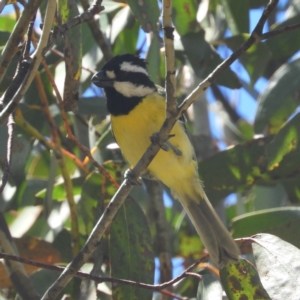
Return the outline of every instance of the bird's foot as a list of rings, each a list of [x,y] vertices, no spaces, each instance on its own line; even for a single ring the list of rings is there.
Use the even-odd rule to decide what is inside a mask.
[[[131,169],[127,169],[124,174],[124,177],[126,181],[126,184],[135,185],[133,186],[138,186],[142,185],[142,181],[140,177],[136,178],[135,174],[134,173]]]
[[[151,142],[154,143],[159,144],[162,150],[166,151],[167,152],[171,149],[177,156],[181,156],[182,154],[181,150],[180,150],[173,145],[170,141],[167,141],[162,144],[159,141],[159,133],[157,132],[150,137]],[[175,135],[169,135],[169,138],[173,137]]]

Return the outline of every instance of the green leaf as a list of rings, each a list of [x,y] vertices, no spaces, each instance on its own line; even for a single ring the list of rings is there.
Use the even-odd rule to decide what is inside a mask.
[[[28,168],[28,175],[29,175],[34,178],[42,179],[47,180],[50,175],[50,153],[46,151],[43,151],[39,154],[35,154],[35,155],[31,157],[31,161],[28,163],[29,167]],[[69,157],[64,157],[65,163],[69,172],[69,174],[73,174],[76,170],[76,166],[73,160]],[[57,176],[61,175],[60,170],[60,169],[57,165],[56,170],[56,176]]]
[[[16,23],[16,20],[8,16],[0,16],[0,30],[1,32],[5,31],[6,32],[11,33]]]
[[[133,199],[128,198],[119,210],[113,221],[111,226],[110,245],[110,252],[111,276],[114,278],[119,278],[131,280],[144,283],[153,284],[154,276],[154,256],[152,248],[152,241],[150,232],[145,215],[137,203]],[[112,283],[113,300],[120,299],[142,300],[152,299],[152,291],[131,286]]]
[[[196,18],[197,10],[196,1],[192,0],[188,0],[184,1],[174,1],[172,2],[173,8],[173,12],[172,16],[175,27],[177,31],[180,36],[183,36],[188,33],[193,32],[194,32],[197,27],[199,26],[197,23]]]
[[[45,189],[47,185],[47,182],[43,180],[30,179],[26,179],[19,187],[18,194],[18,207],[29,206],[34,205],[36,204],[35,197],[36,193],[42,189]]]
[[[56,200],[57,201],[62,201],[66,199],[66,193],[65,186],[63,182],[62,182],[54,185],[52,196],[52,198]],[[82,185],[85,179],[84,177],[78,177],[72,179],[73,192],[74,196],[80,194],[82,190]],[[43,199],[45,197],[46,193],[46,189],[44,189],[36,193],[35,197]]]
[[[117,13],[113,20],[112,26],[112,30],[113,52],[114,55],[118,55],[126,53],[136,53],[136,47],[139,28],[139,24],[135,20],[128,7],[125,7]]]
[[[160,13],[157,1],[144,1],[126,0],[135,17],[136,17],[142,28],[146,33],[153,32],[157,33],[158,32],[158,28],[157,26],[158,20]]]
[[[103,178],[101,174],[94,172],[86,177],[83,183],[81,193],[81,198],[79,204],[78,202],[79,227],[80,232],[84,235],[89,235],[93,228],[95,223],[95,212],[99,202],[104,202],[103,196],[101,192],[101,187],[103,184]]]
[[[283,208],[277,208],[267,209],[245,214],[237,217],[232,220],[232,224],[231,228],[233,233],[233,237],[237,238],[240,237],[248,237],[261,232],[273,234],[277,236],[282,238],[295,246],[300,247],[300,241],[298,237],[300,236],[300,207],[285,207]]]
[[[269,143],[266,149],[266,154],[269,162],[268,165],[268,169],[271,170],[277,167],[282,161],[285,156],[291,152],[299,149],[300,143],[299,139],[300,135],[300,114],[298,113],[295,117],[285,124],[275,136],[273,140]]]
[[[78,102],[78,111],[81,113],[79,114],[95,115],[100,117],[100,119],[104,119],[106,117],[107,113],[106,102],[106,98],[104,97],[89,97],[87,98],[80,98]]]
[[[251,79],[251,84],[254,84],[258,78],[262,76],[265,70],[267,64],[271,57],[270,55],[270,51],[265,43],[260,43],[252,45],[243,55],[242,54],[239,58],[240,61],[246,69]],[[249,34],[242,34],[240,35],[236,35],[232,37],[223,40],[224,43],[233,51],[237,50],[249,37]]]
[[[252,238],[255,243],[252,243],[253,253],[256,265],[261,281],[271,298],[275,300],[284,299],[300,299],[300,270],[299,266],[300,258],[300,250],[294,246],[278,238],[278,237],[267,234],[259,234]]]
[[[58,273],[57,271],[49,270],[45,269],[41,269],[30,276],[30,281],[32,282],[33,286],[38,294],[42,295],[48,290],[49,286],[49,282],[53,282],[57,279]],[[65,287],[64,292],[69,293],[71,292],[71,285],[70,283]]]
[[[277,69],[293,55],[299,50],[300,46],[300,41],[298,38],[299,34],[298,30],[293,30],[266,40],[265,42],[272,54],[271,59],[264,75],[265,77],[270,78]],[[299,14],[298,14],[281,23],[274,24],[270,29],[273,30],[281,29],[287,26],[298,23],[299,19]],[[277,46],[280,45],[280,47]]]
[[[243,137],[243,141],[248,141],[252,140],[254,135],[253,126],[250,124],[245,120],[240,118],[237,122],[236,125],[238,129],[241,133]]]
[[[10,174],[16,183],[21,183],[25,178],[25,171],[24,169],[25,167],[31,151],[32,150],[32,146],[30,142],[25,136],[21,135],[16,135],[18,136],[14,137],[13,143],[12,154],[12,160],[10,170]]]
[[[218,153],[199,163],[199,172],[201,180],[203,180],[206,193],[211,202],[215,203],[219,200],[234,192],[242,192],[247,188],[255,184],[256,180],[261,179],[270,180],[269,174],[265,174],[265,167],[266,163],[264,151],[267,141],[268,140],[258,139],[246,143],[240,144],[230,149]]]
[[[184,52],[187,56],[190,63],[195,73],[199,78],[203,79],[207,76],[223,61],[219,55],[216,51],[209,43],[205,41],[204,34],[203,30],[196,33],[190,33],[185,35],[180,38],[184,48]],[[238,88],[241,86],[237,77],[235,73],[229,69],[228,69],[220,75],[216,80],[216,83],[222,85],[226,86],[230,88]]]
[[[11,34],[12,33],[3,31],[1,32],[0,33],[0,44],[1,50],[2,50],[7,42],[7,41],[9,38]]]
[[[271,299],[261,283],[258,273],[254,266],[248,261],[244,259],[240,259],[237,263],[230,263],[227,267],[220,269],[220,277],[221,281],[226,293],[229,300],[254,299],[266,300]]]
[[[195,259],[199,259],[203,254],[204,246],[198,234],[196,234],[196,233],[192,235],[187,231],[191,229],[191,225],[188,229],[188,225],[181,227],[178,236],[179,239],[178,244],[178,250],[176,254],[183,257],[192,257]]]
[[[249,20],[248,1],[232,0],[220,0],[220,2],[223,7],[227,22],[232,35],[236,35],[241,33],[245,33],[249,31]]]
[[[267,5],[269,1],[267,0],[250,0],[252,1],[248,1],[249,8],[258,8],[264,6],[266,6]]]
[[[288,196],[288,198],[291,202],[292,203],[299,204],[300,200],[300,186],[299,188],[300,176],[293,178],[285,178],[282,180],[282,184]]]
[[[255,133],[265,132],[266,128],[269,134],[278,132],[281,127],[286,121],[300,103],[299,91],[300,81],[299,72],[300,74],[300,57],[290,63],[285,64],[278,70],[276,72],[270,80],[264,92],[260,95],[257,112],[254,124]]]
[[[276,185],[254,185],[249,192],[244,200],[247,205],[249,208],[248,212],[257,211],[259,210],[273,208],[282,206],[282,202],[286,197],[286,192],[282,184],[278,184]],[[261,200],[264,199],[263,201]]]
[[[147,65],[148,72],[151,79],[155,84],[160,84],[160,67],[161,63],[160,54],[160,42],[157,36],[156,35],[152,35],[151,39],[151,43],[148,51],[146,59],[148,62],[152,62]]]

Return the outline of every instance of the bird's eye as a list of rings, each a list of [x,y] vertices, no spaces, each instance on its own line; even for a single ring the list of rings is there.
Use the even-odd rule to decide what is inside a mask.
[[[129,75],[129,72],[124,71],[120,71],[116,74],[118,79],[124,81],[122,80],[127,80]]]

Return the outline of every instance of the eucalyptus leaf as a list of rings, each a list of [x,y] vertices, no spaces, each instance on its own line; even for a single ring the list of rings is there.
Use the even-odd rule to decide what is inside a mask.
[[[151,32],[157,33],[158,31],[158,27],[157,25],[160,12],[159,9],[157,1],[143,1],[127,0],[128,5],[129,4],[130,8],[140,24],[144,31],[148,33]]]
[[[259,234],[252,237],[253,243],[252,242],[253,253],[257,269],[262,283],[272,300],[283,300],[281,299],[298,300],[300,297],[300,250],[294,246],[275,236],[267,234]]]
[[[299,238],[300,232],[300,208],[291,206],[292,207],[286,207],[267,209],[262,210],[244,214],[232,219],[232,224],[231,229],[233,233],[233,237],[237,238],[248,237],[261,232],[273,234],[300,248],[300,242]]]
[[[300,57],[291,62],[283,65],[280,69],[278,69],[269,82],[264,92],[260,96],[258,100],[258,107],[254,124],[255,133],[261,133],[266,131],[271,134],[278,132],[281,127],[295,110],[300,103],[300,79],[299,75],[300,71]]]
[[[189,33],[181,37],[181,41],[184,49],[184,54],[186,54],[190,64],[193,69],[195,73],[199,78],[203,79],[211,73],[222,61],[222,60],[216,50],[205,40],[204,35],[204,30],[197,32],[193,33]],[[228,69],[220,75],[216,80],[216,83],[222,85],[232,88],[238,88],[241,86],[239,82],[238,78],[234,72]]]
[[[239,261],[235,263],[231,263],[225,267],[220,270],[220,277],[221,281],[226,293],[229,300],[251,299],[264,300],[270,300],[274,298],[270,298],[261,281],[257,271],[253,265],[248,261],[244,259],[239,259]]]
[[[111,225],[110,248],[110,253],[111,275],[114,278],[121,278],[145,283],[152,284],[154,279],[154,253],[153,253],[151,236],[146,217],[140,207],[134,200],[129,198],[123,204],[116,215]],[[142,300],[152,299],[152,291],[131,286],[113,283],[112,285],[113,299],[121,299]]]
[[[233,0],[220,0],[220,2],[223,7],[226,17],[228,24],[229,29],[230,29],[232,34],[235,35],[248,32],[249,28],[249,14],[248,10],[249,10],[247,1]]]

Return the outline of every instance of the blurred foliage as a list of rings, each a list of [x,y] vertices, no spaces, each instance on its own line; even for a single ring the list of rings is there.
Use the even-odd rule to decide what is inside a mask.
[[[15,112],[15,129],[9,181],[0,197],[0,204],[21,257],[49,264],[66,264],[73,258],[74,219],[78,225],[77,240],[83,246],[97,221],[121,182],[127,165],[110,132],[104,93],[90,84],[91,75],[105,63],[105,58],[129,52],[146,57],[150,76],[156,84],[164,85],[164,50],[162,42],[161,1],[123,1],[104,0],[105,10],[94,20],[75,27],[56,43],[52,50],[44,54],[51,76],[42,65]],[[246,251],[247,258],[255,261],[255,266],[244,259],[223,269],[218,277],[213,267],[201,266],[202,280],[189,277],[174,287],[173,291],[181,296],[196,299],[222,299],[222,288],[230,299],[300,299],[299,284],[299,233],[300,212],[298,207],[300,200],[300,124],[299,120],[300,86],[300,60],[293,55],[300,49],[299,31],[294,30],[254,45],[239,59],[239,67],[226,70],[216,81],[228,105],[224,105],[215,113],[219,128],[224,134],[222,144],[230,147],[215,154],[220,141],[208,139],[215,151],[204,155],[207,159],[199,161],[199,174],[212,205],[219,205],[224,198],[230,195],[236,199],[223,208],[235,238],[243,238],[263,232],[254,239],[253,256]],[[184,214],[180,205],[166,188],[163,196],[166,201],[162,205],[165,219],[162,227],[158,226],[157,208],[144,187],[134,189],[103,238],[94,257],[90,259],[89,265],[101,264],[95,275],[120,278],[152,284],[154,279],[154,258],[181,258],[180,269],[189,265],[204,254],[203,246],[190,221]],[[236,50],[250,35],[250,22],[256,24],[257,20],[250,19],[250,10],[262,10],[268,0],[188,0],[173,2],[173,21],[175,28],[175,50],[178,79],[178,97],[181,101],[200,81],[211,73],[231,52]],[[97,288],[98,299],[161,299],[149,290],[118,284],[101,283]],[[282,28],[299,21],[299,0],[286,0],[279,4],[264,31]],[[68,138],[61,109],[51,81],[52,76],[64,102],[64,107],[70,111],[65,118],[78,142],[90,149],[93,157],[116,182],[112,181],[93,164],[72,140]],[[243,116],[235,102],[228,100],[228,91],[240,89],[249,92],[258,106],[255,116]],[[18,19],[18,6],[7,5],[9,13],[0,14],[0,49],[4,49]],[[58,276],[55,272],[25,265],[25,268],[38,292],[42,294]],[[87,1],[65,0],[59,2],[57,19],[53,20],[53,26],[64,22],[82,11]],[[4,93],[12,81],[20,55],[20,48],[16,47],[0,86],[0,94]],[[1,263],[0,281],[1,299],[14,299],[15,291]],[[7,129],[4,124],[0,129],[0,150],[1,176],[4,169],[6,154]],[[44,2],[40,7],[34,32],[35,41],[40,37],[45,9]],[[189,119],[188,127],[193,133],[199,119],[197,115]],[[70,284],[64,293],[73,293],[81,287]],[[196,150],[203,139],[195,134],[193,138]],[[75,209],[70,211],[69,197],[74,197]],[[46,113],[47,108],[55,125],[53,129]],[[259,89],[261,80],[267,81],[265,89]],[[275,22],[284,12],[286,18],[281,22]],[[163,269],[156,268],[157,277],[162,276]],[[54,142],[54,130],[59,138],[59,143]],[[97,299],[89,294],[81,299]],[[46,99],[47,107],[41,103],[41,98]],[[66,186],[66,172],[70,182]],[[221,104],[221,99],[215,99],[215,103]],[[158,228],[163,228],[166,232],[158,232]],[[245,101],[252,101],[249,96]]]

